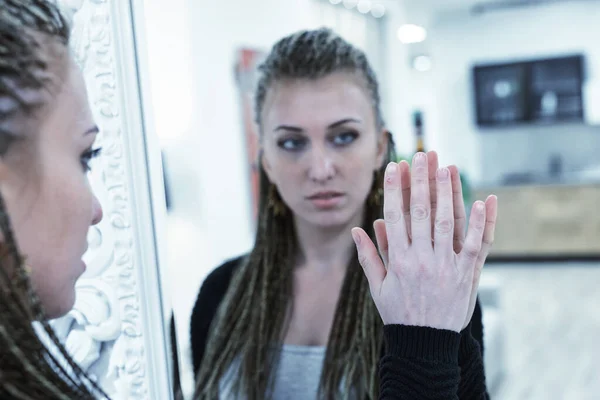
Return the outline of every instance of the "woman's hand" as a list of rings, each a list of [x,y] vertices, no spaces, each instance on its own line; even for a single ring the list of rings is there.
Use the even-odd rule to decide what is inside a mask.
[[[461,251],[465,236],[466,230],[466,215],[460,175],[456,166],[451,166],[447,167],[450,169],[453,195],[454,213],[454,249],[457,254]],[[402,161],[399,165],[400,172],[403,209],[409,239],[411,239],[411,228],[410,207],[411,185],[410,167],[407,162]],[[438,168],[438,154],[434,151],[427,152],[429,185],[431,208],[432,236],[434,233],[434,225],[437,206],[437,197],[436,190],[437,184],[436,175]],[[380,253],[387,255],[387,247],[382,247],[382,245],[387,246],[387,239],[385,235],[385,224],[383,220],[377,220],[375,226]],[[384,257],[384,262],[387,264]]]
[[[372,296],[385,324],[397,324],[432,327],[460,332],[470,321],[475,305],[480,274],[493,240],[497,210],[496,196],[491,196],[484,202],[479,201],[474,204],[466,237],[464,231],[465,214],[459,175],[456,168],[442,168],[431,174],[429,170],[437,167],[437,155],[418,153],[413,159],[412,174],[406,162],[389,164],[386,172],[384,187],[384,221],[376,221],[375,230],[383,261],[372,241],[362,229],[356,227],[352,232],[357,246],[360,262],[368,279]],[[429,176],[435,176],[435,180],[430,181]]]

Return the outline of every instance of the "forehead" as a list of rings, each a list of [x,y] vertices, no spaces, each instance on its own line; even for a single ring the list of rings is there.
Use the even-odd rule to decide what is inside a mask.
[[[325,126],[342,119],[354,117],[367,123],[374,120],[374,109],[368,91],[359,78],[353,75],[344,73],[336,73],[317,79],[305,79],[287,80],[278,82],[271,87],[267,96],[263,113],[263,119],[267,127],[286,124],[302,127],[314,126],[319,127]]]
[[[88,97],[83,75],[72,59],[69,59],[62,84],[55,97],[52,102],[46,121],[44,121],[44,127],[50,130],[62,132],[66,133],[75,131],[80,132],[84,131],[89,128],[93,121],[92,113],[88,101]]]

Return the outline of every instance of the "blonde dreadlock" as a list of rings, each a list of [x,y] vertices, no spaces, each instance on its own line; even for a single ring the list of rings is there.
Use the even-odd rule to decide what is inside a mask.
[[[0,244],[0,398],[22,400],[49,400],[96,399],[105,395],[71,359],[47,322],[40,302],[33,290],[16,243],[4,201],[0,194],[0,227],[3,240]],[[68,56],[69,27],[54,4],[43,0],[0,0],[0,156],[7,152],[14,141],[24,139],[29,133],[37,112],[45,106],[45,96],[60,79],[51,79],[50,62],[59,62],[58,55]],[[40,323],[51,343],[52,350],[45,346],[34,328],[34,321]]]
[[[269,180],[261,167],[260,182],[259,218],[254,248],[235,274],[229,289],[212,324],[204,358],[198,374],[195,398],[214,399],[218,397],[220,378],[239,356],[241,361],[234,389],[250,400],[263,399],[270,393],[279,355],[273,348],[281,348],[288,308],[292,300],[293,267],[298,248],[294,226],[289,212],[279,215],[269,205]],[[328,343],[319,388],[320,398],[331,399],[341,397],[340,387],[345,394],[355,391],[364,398],[376,399],[378,392],[377,365],[382,347],[382,323],[370,295],[368,283],[357,260],[354,256],[348,267],[337,306]],[[378,130],[382,130],[384,123],[380,109],[380,100],[377,79],[364,54],[328,29],[298,32],[279,41],[259,69],[262,74],[257,87],[255,117],[261,127],[261,115],[268,90],[276,81],[284,79],[317,79],[336,72],[353,72],[361,77],[370,93]],[[372,221],[382,217],[381,204],[376,201],[365,204],[364,229],[373,237]],[[383,170],[388,161],[395,160],[394,145],[389,134],[388,156],[374,180],[372,191],[376,197],[382,185]]]

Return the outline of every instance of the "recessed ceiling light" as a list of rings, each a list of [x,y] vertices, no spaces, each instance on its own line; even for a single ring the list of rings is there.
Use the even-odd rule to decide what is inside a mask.
[[[380,18],[384,16],[386,12],[386,10],[383,4],[375,4],[374,6],[373,4],[371,11],[371,15],[376,18]]]
[[[413,68],[418,71],[421,72],[426,72],[432,69],[432,61],[430,57],[426,55],[421,55],[416,57],[413,60]]]
[[[352,9],[353,8],[357,5],[358,1],[359,0],[343,0],[343,2],[344,6],[348,9]]]
[[[405,24],[400,27],[397,32],[397,36],[400,41],[405,44],[418,43],[424,41],[428,35],[424,27],[412,24]]]
[[[369,13],[370,10],[372,5],[370,0],[360,0],[357,6],[357,10],[361,13],[365,14]]]

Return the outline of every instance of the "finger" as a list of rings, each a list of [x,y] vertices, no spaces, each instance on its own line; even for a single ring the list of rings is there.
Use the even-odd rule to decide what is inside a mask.
[[[485,222],[482,239],[482,247],[479,253],[474,270],[472,279],[471,296],[470,304],[469,308],[470,312],[464,326],[467,326],[471,319],[477,298],[478,289],[482,271],[486,259],[490,252],[494,240],[494,236],[497,214],[497,199],[495,195],[490,195],[485,202]]]
[[[431,209],[432,231],[432,236],[433,238],[437,206],[436,181],[436,176],[439,166],[437,153],[434,151],[428,151],[427,154],[428,163],[429,183],[429,190],[431,201]]]
[[[382,219],[378,219],[373,223],[378,249],[379,249],[379,253],[383,261],[384,265],[387,270],[389,259],[388,255],[389,251],[387,236],[386,228],[385,223]]]
[[[412,243],[423,248],[431,247],[432,243],[431,230],[431,208],[429,190],[429,180],[427,158],[426,153],[417,153],[413,158],[411,177],[411,201],[410,206],[412,239]]]
[[[466,270],[470,270],[473,271],[480,252],[482,247],[483,232],[485,227],[486,209],[485,203],[481,201],[476,201],[473,206],[471,212],[468,229],[463,247],[459,257],[459,265]]]
[[[454,253],[453,248],[454,219],[453,210],[452,188],[450,172],[447,168],[441,168],[436,171],[437,193],[437,205],[438,203],[437,215],[434,224],[434,249],[436,254],[443,257],[444,259],[452,257]]]
[[[389,259],[393,261],[403,256],[404,252],[408,247],[409,242],[403,213],[400,170],[398,164],[394,163],[390,163],[386,168],[384,182],[384,203],[383,207],[387,238],[391,250],[388,254]]]
[[[484,265],[485,261],[491,250],[494,239],[497,215],[497,197],[494,195],[489,195],[485,202],[485,223],[482,240],[482,247],[478,256],[476,273],[480,273]]]
[[[364,230],[360,228],[354,228],[351,232],[357,249],[358,258],[359,262],[363,269],[371,290],[371,293],[379,293],[382,284],[386,274],[386,270],[378,254],[375,246]]]
[[[411,182],[410,167],[408,163],[403,160],[399,165],[401,181],[402,200],[403,206],[403,214],[407,232],[409,243],[412,236],[410,221],[410,208]]]
[[[463,194],[462,191],[462,185],[459,172],[456,166],[453,165],[449,167],[451,177],[453,194],[454,216],[454,250],[458,255],[462,250],[465,238],[467,221]]]

